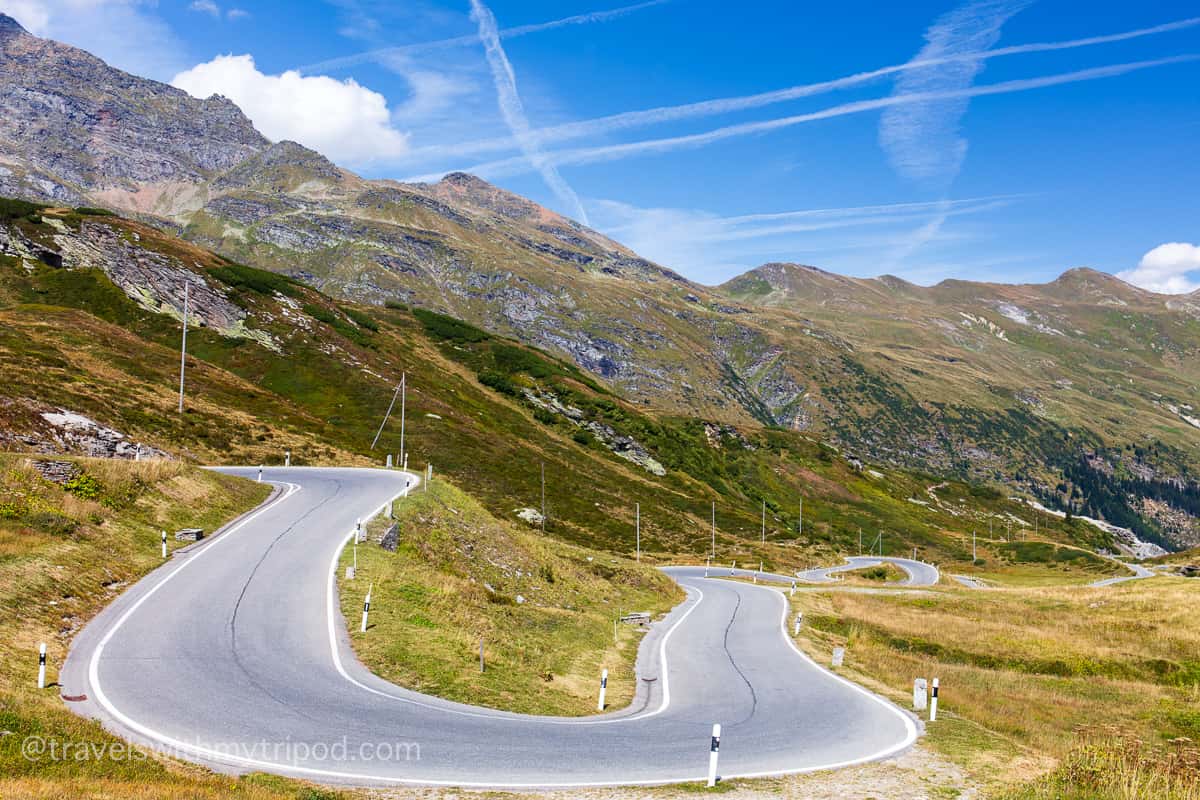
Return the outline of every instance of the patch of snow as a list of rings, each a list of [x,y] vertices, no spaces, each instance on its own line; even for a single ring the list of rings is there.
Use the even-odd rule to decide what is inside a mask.
[[[1026,326],[1030,324],[1029,312],[1017,306],[1007,303],[999,303],[996,309],[1004,316],[1013,321]]]

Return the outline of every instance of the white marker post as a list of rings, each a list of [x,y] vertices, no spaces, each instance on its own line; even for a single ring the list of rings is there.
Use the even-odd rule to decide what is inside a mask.
[[[261,482],[262,480],[263,470],[263,466],[258,467],[257,482]]]
[[[842,666],[844,661],[845,649],[844,647],[835,647],[833,650],[831,662],[831,666],[835,668]]]
[[[914,711],[921,711],[926,709],[928,701],[927,682],[925,678],[918,678],[914,680],[913,693],[913,707]]]
[[[166,559],[168,555],[167,534],[165,530],[161,530],[161,554],[163,559]]]
[[[709,577],[710,559],[706,557],[706,563],[704,576],[705,578]]]
[[[364,602],[363,612],[361,626],[361,632],[365,633],[367,630],[368,622],[368,618],[371,596],[373,589],[373,582],[370,586]]]
[[[939,690],[939,679],[934,677],[932,687],[932,694],[929,705],[929,721],[936,721]]]
[[[599,698],[598,707],[598,711],[604,711],[605,707],[605,703],[606,689],[608,677],[608,670],[603,668],[601,677]]]
[[[386,468],[391,469],[393,466],[393,455],[389,453],[386,457]]]
[[[354,544],[356,545],[360,542],[361,538],[361,520],[356,520],[356,526],[354,536]]]
[[[38,689],[44,689],[46,685],[46,644],[41,642],[39,650]]]
[[[803,612],[797,612],[794,623],[794,637],[799,635],[803,620]]]
[[[719,752],[721,729],[720,724],[714,724],[712,729],[710,751],[709,768],[707,782],[707,787],[711,788],[715,786],[717,778],[717,772]]]
[[[291,458],[291,454],[290,450],[285,451],[285,467],[290,467]]]

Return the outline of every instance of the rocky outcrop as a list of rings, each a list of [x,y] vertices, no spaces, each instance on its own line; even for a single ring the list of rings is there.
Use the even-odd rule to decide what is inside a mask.
[[[48,231],[35,243],[13,226],[0,226],[0,252],[28,261],[34,260],[61,269],[100,269],[129,297],[150,312],[170,315],[182,320],[186,285],[189,298],[189,324],[212,329],[227,337],[250,339],[277,351],[279,346],[267,333],[246,327],[247,312],[227,298],[222,288],[211,283],[177,258],[140,246],[140,236],[136,230],[118,226],[104,218],[83,219],[76,230],[52,216],[44,215],[41,223]]]
[[[0,15],[0,158],[23,165],[22,194],[53,200],[73,198],[104,187],[121,187],[136,193],[143,185],[175,182],[198,183],[266,148],[269,144],[235,104],[220,96],[198,101],[179,89],[117,71],[85,51],[29,35],[9,17]]]

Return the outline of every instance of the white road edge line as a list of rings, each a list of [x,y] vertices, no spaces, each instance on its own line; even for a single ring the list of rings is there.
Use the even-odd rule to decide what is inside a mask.
[[[690,587],[698,596],[692,605],[671,627],[660,642],[659,655],[662,685],[662,701],[657,709],[633,715],[602,719],[563,719],[497,712],[491,713],[453,708],[445,705],[428,703],[414,698],[401,696],[366,685],[349,674],[343,663],[338,633],[340,614],[337,601],[336,578],[339,564],[347,543],[357,532],[353,529],[335,548],[330,564],[327,586],[327,627],[333,663],[341,676],[355,686],[372,694],[400,702],[445,713],[493,720],[501,719],[542,724],[558,724],[578,726],[623,723],[650,718],[664,712],[670,706],[669,673],[666,646],[671,636],[703,600],[704,594],[699,588]],[[386,503],[365,519],[364,523],[381,513],[386,507]]]
[[[167,746],[176,753],[187,753],[211,762],[273,770],[280,773],[308,775],[350,781],[426,786],[450,786],[468,788],[580,788],[626,786],[651,786],[704,780],[704,775],[692,775],[643,781],[568,782],[564,783],[542,782],[514,783],[446,781],[433,779],[403,778],[322,769],[241,757],[180,741],[139,723],[120,712],[104,694],[99,679],[99,660],[105,646],[129,617],[170,580],[258,516],[302,489],[298,484],[286,483],[289,491],[252,513],[170,573],[125,611],[101,639],[89,660],[88,677],[97,701],[120,723],[151,740]],[[728,775],[723,779],[774,777],[823,771],[878,760],[909,746],[916,739],[916,729],[911,719],[890,702],[849,681],[826,670],[798,649],[786,633],[786,622],[789,606],[781,590],[778,594],[783,604],[780,631],[790,646],[802,659],[894,712],[905,722],[908,734],[903,743],[867,757],[847,761],[788,770]],[[665,651],[667,638],[699,604],[699,599],[668,632],[660,646],[665,678]],[[664,682],[664,708],[669,699],[669,693]],[[337,550],[336,565],[348,536]],[[382,505],[371,517],[384,510]],[[768,587],[757,587],[770,591],[777,591]],[[630,721],[635,717],[612,721]],[[379,692],[364,686],[368,691]]]

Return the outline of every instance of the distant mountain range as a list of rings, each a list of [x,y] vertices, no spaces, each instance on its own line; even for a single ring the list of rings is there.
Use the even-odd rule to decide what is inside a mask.
[[[632,400],[656,411],[743,426],[766,425],[800,430],[868,459],[1005,483],[1037,494],[1049,503],[1145,527],[1145,532],[1183,541],[1200,534],[1190,500],[1175,498],[1170,487],[1190,492],[1200,465],[1200,293],[1170,297],[1143,291],[1104,273],[1078,268],[1043,286],[951,281],[924,288],[891,276],[858,280],[795,264],[769,263],[717,287],[703,287],[580,224],[470,175],[455,173],[432,185],[365,180],[296,143],[267,141],[233,103],[221,97],[198,100],[175,88],[118,71],[83,51],[30,35],[0,14],[0,195],[115,209],[244,263],[295,277],[336,296],[372,304],[399,303],[437,310],[567,357]]]

